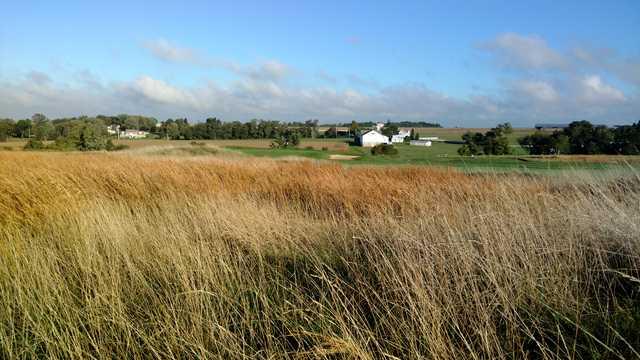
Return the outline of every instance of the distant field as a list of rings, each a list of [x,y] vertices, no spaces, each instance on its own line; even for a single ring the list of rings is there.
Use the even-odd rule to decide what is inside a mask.
[[[431,136],[437,136],[442,139],[447,140],[453,140],[460,141],[462,136],[467,132],[477,132],[484,133],[490,130],[489,128],[416,128],[416,130],[422,137]],[[535,132],[535,129],[531,128],[514,128],[512,133],[507,136],[512,144],[517,144],[517,139],[519,138]]]
[[[192,141],[202,142],[213,145],[224,147],[240,147],[263,148],[269,148],[271,143],[271,139],[224,140],[172,140],[150,139],[133,140],[121,139],[113,142],[128,145],[131,149],[150,146],[161,146],[181,144],[188,144]],[[469,131],[474,132],[487,132],[489,129],[484,128],[416,128],[416,131],[422,136],[437,136],[445,140],[451,140],[460,141],[463,134]],[[350,140],[342,138],[335,139],[303,139],[301,143],[301,147],[312,147],[319,150],[326,147],[332,150],[345,150],[349,147],[345,144]],[[14,150],[19,150],[26,144],[27,140],[23,139],[10,139],[8,142],[0,143],[0,149],[6,148],[10,148]],[[517,144],[517,138],[528,134],[536,130],[532,129],[516,128],[509,138],[512,144]],[[326,128],[320,127],[321,132],[326,130]]]
[[[467,132],[479,132],[484,133],[491,128],[414,128],[422,137],[435,136],[445,140],[461,141],[461,137]],[[517,139],[521,137],[535,132],[535,129],[531,128],[514,128],[513,134],[507,135],[512,144],[517,144]],[[320,132],[326,131],[329,127],[319,127]],[[339,130],[346,131],[349,129],[340,127]]]
[[[337,139],[303,139],[297,148],[277,149],[270,149],[271,139],[233,140],[117,140],[116,143],[126,145],[130,148],[122,152],[141,155],[192,157],[212,156],[226,158],[236,158],[240,156],[246,156],[262,158],[293,159],[309,159],[334,162],[349,166],[369,165],[384,166],[398,166],[409,165],[450,167],[467,170],[539,171],[578,169],[594,170],[615,169],[640,169],[640,156],[609,156],[605,155],[587,156],[530,156],[517,145],[513,145],[514,155],[504,156],[491,156],[461,157],[456,153],[460,145],[434,141],[432,147],[420,147],[401,144],[396,146],[400,153],[393,156],[374,156],[370,154],[370,149],[349,145],[350,139]],[[423,135],[438,136],[444,139],[453,139],[467,131],[484,131],[488,129],[440,129],[434,128],[432,132]],[[20,151],[26,140],[13,139],[0,145],[0,151],[5,150]],[[517,129],[513,132],[519,136],[525,134],[533,129]],[[191,143],[204,144],[204,148]]]
[[[391,156],[375,156],[370,154],[370,149],[353,146],[339,154],[357,156],[357,158],[349,160],[339,160],[342,164],[351,166],[362,165],[398,166],[407,165],[426,165],[444,167],[452,167],[467,170],[510,170],[536,171],[582,169],[589,170],[622,169],[631,168],[640,169],[640,156],[597,156],[593,158],[586,156],[523,156],[519,155],[495,156],[462,157],[457,154],[458,144],[434,143],[431,147],[422,147],[406,145],[396,145],[399,154]],[[232,147],[233,150],[250,156],[278,158],[293,158],[297,157],[321,160],[329,160],[331,155],[337,153],[332,151],[323,151],[303,149],[271,149]]]

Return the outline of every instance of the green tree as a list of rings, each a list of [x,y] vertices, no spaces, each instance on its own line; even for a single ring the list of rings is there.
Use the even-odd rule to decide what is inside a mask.
[[[53,127],[50,121],[42,114],[37,113],[32,116],[32,133],[36,140],[44,141],[48,139],[53,132]]]
[[[312,138],[316,138],[318,135],[318,126],[319,120],[315,119],[305,120],[304,128],[305,128],[307,132],[305,136],[306,137]]]
[[[76,137],[75,146],[78,150],[85,151],[101,150],[106,149],[109,138],[106,129],[106,127],[103,122],[99,120],[93,121],[85,121],[78,124],[76,129],[77,133]]]
[[[589,121],[574,121],[564,130],[564,134],[568,136],[569,140],[570,152],[573,154],[599,154],[612,152],[614,136],[612,132],[604,126],[593,126]]]
[[[381,133],[386,136],[390,138],[391,138],[392,135],[395,135],[399,133],[399,129],[397,125],[393,123],[389,122],[387,122],[381,130]]]
[[[484,135],[480,133],[475,133],[467,132],[461,137],[464,143],[458,150],[458,154],[465,156],[470,156],[479,155],[483,154]]]
[[[14,134],[15,130],[15,124],[13,120],[9,119],[0,119],[0,142],[5,142],[8,138]]]
[[[393,145],[389,144],[379,144],[371,148],[371,154],[374,155],[395,155],[399,152],[398,151]]]
[[[355,120],[353,120],[350,125],[349,130],[351,135],[354,137],[358,136],[360,132],[360,128],[358,124]]]
[[[503,123],[488,131],[484,134],[480,133],[465,133],[462,137],[464,143],[458,150],[459,155],[479,155],[483,154],[490,155],[506,155],[511,153],[511,150],[508,139],[505,135],[513,132],[510,123]]]
[[[640,120],[638,122],[629,126],[623,126],[619,127],[614,130],[614,145],[612,149],[616,154],[636,155],[640,155]]]
[[[553,155],[568,152],[569,148],[569,142],[568,137],[560,132],[555,132],[551,134],[540,132],[536,132],[536,133],[528,135],[518,139],[519,144],[524,148],[527,149],[530,154],[535,155]]]
[[[17,137],[22,138],[26,138],[30,137],[31,133],[32,124],[31,120],[27,119],[22,119],[18,121],[17,120],[15,127],[15,131],[14,135]]]
[[[297,130],[287,129],[282,132],[280,136],[274,139],[271,144],[271,148],[285,148],[298,146],[300,143],[300,135]]]

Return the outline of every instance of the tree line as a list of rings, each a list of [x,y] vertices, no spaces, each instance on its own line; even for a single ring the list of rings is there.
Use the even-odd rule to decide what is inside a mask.
[[[611,128],[600,125],[594,125],[585,120],[572,122],[567,128],[549,133],[539,131],[519,139],[519,144],[528,150],[530,154],[537,155],[562,154],[607,154],[640,155],[640,121],[634,124]]]
[[[385,126],[389,125],[389,124],[404,128],[441,128],[442,126],[438,123],[433,123],[421,121],[399,121],[397,122],[387,121]],[[350,127],[353,122],[349,123],[342,123],[326,124],[323,126],[334,127]],[[364,128],[370,128],[375,127],[377,123],[369,121],[367,122],[360,122],[359,125]]]
[[[43,114],[37,113],[28,119],[22,119],[15,121],[12,119],[0,119],[0,141],[6,141],[7,137],[26,138],[30,138],[34,137],[40,140],[54,140],[60,137],[64,137],[68,134],[70,129],[76,125],[87,123],[95,123],[99,126],[104,127],[114,125],[119,125],[121,130],[134,129],[152,132],[156,127],[157,121],[155,118],[136,115],[121,114],[116,116],[111,116],[99,115],[95,117],[91,117],[85,116],[49,119]]]
[[[7,119],[0,121],[0,140],[5,140],[9,135],[29,139],[25,146],[27,150],[31,149],[36,150],[42,149],[57,150],[79,150],[83,151],[96,150],[120,150],[123,146],[114,145],[108,134],[106,126],[103,119],[85,117],[50,120],[41,114],[34,114],[31,119],[20,120],[15,123]],[[45,142],[53,139],[52,143]]]
[[[316,118],[302,122],[285,122],[269,120],[255,119],[245,122],[236,121],[224,122],[217,118],[207,118],[204,122],[190,123],[186,118],[168,119],[162,122],[152,117],[123,114],[113,116],[99,115],[92,117],[85,116],[55,119],[51,120],[42,114],[35,114],[29,119],[21,119],[16,122],[11,119],[0,119],[0,141],[5,141],[8,137],[27,138],[35,137],[39,140],[54,140],[66,136],[73,125],[94,122],[100,126],[107,127],[117,125],[120,131],[131,129],[146,131],[160,138],[175,140],[234,139],[279,139],[284,135],[303,138],[328,137],[337,137],[341,136],[356,137],[363,129],[375,127],[376,123],[370,122],[359,123],[355,121],[338,125],[350,128],[347,134],[340,134],[335,125],[330,127],[323,135],[318,131],[319,122]],[[392,122],[388,121],[382,131],[389,136],[397,133],[399,127],[440,127],[439,124],[423,122]]]
[[[519,138],[518,143],[532,155],[583,154],[640,155],[640,121],[631,125],[619,126],[612,128],[601,125],[594,125],[587,121],[583,120],[570,123],[566,128],[551,132],[537,131],[532,134]],[[463,144],[458,150],[459,155],[507,155],[513,152],[507,136],[512,133],[511,123],[503,123],[485,133],[467,133],[462,136]]]
[[[278,121],[260,120],[255,119],[245,123],[238,121],[228,122],[224,122],[216,118],[208,118],[204,122],[192,124],[189,123],[187,119],[169,119],[156,128],[156,134],[163,138],[176,140],[207,139],[277,139],[285,135],[294,132],[298,137],[305,138],[318,137],[318,120],[308,120],[304,122],[292,122],[286,123]]]
[[[239,121],[224,122],[216,118],[208,118],[203,122],[192,124],[185,118],[169,119],[163,122],[158,122],[155,118],[136,115],[123,114],[115,116],[99,115],[95,117],[82,116],[69,118],[49,119],[44,115],[39,113],[34,115],[29,119],[23,119],[16,121],[9,119],[0,119],[0,141],[5,141],[10,137],[31,139],[29,146],[35,148],[45,147],[43,141],[55,141],[58,146],[76,141],[81,137],[92,139],[92,143],[107,143],[108,136],[107,127],[117,125],[118,130],[134,129],[148,132],[159,138],[175,140],[228,139],[293,139],[319,137],[318,120],[309,120],[302,122],[285,122],[255,119],[244,123]],[[99,149],[104,147],[98,144]]]

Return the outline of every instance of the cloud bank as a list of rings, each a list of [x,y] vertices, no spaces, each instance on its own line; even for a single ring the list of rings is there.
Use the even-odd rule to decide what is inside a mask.
[[[181,66],[215,67],[227,70],[235,79],[223,85],[209,79],[192,86],[180,86],[146,74],[121,82],[103,82],[87,71],[78,72],[73,83],[60,83],[49,74],[33,71],[15,79],[0,78],[0,115],[18,118],[41,112],[51,117],[61,116],[126,113],[147,114],[161,119],[185,116],[196,122],[212,115],[228,120],[247,120],[253,118],[276,119],[289,121],[316,118],[324,122],[359,120],[419,120],[439,122],[447,126],[490,126],[503,121],[510,121],[517,126],[529,126],[540,121],[559,122],[586,119],[600,123],[616,124],[640,120],[640,105],[638,90],[640,77],[639,62],[612,54],[606,57],[594,50],[579,48],[562,51],[553,48],[541,37],[507,33],[479,45],[479,50],[493,58],[500,81],[500,89],[491,93],[477,94],[468,98],[451,97],[422,83],[379,84],[375,81],[351,75],[341,79],[322,71],[315,74],[304,74],[291,65],[275,60],[268,60],[248,65],[206,56],[195,50],[160,39],[143,44],[144,49],[156,59]],[[306,76],[323,79],[324,85],[306,85],[293,81]],[[337,88],[338,80],[356,87]]]

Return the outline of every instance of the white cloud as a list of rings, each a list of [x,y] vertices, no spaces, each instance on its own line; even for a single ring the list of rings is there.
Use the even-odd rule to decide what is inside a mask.
[[[247,66],[243,66],[236,63],[228,62],[226,67],[238,75],[249,77],[255,80],[262,80],[275,81],[283,79],[287,77],[295,72],[291,66],[275,60],[268,60],[259,64]]]
[[[603,103],[620,102],[626,100],[624,93],[610,85],[604,83],[600,77],[596,75],[590,75],[583,78],[580,83],[582,91],[582,95],[585,100],[590,102]]]
[[[563,55],[549,47],[544,39],[535,35],[526,36],[513,33],[505,33],[498,36],[494,39],[481,45],[481,47],[493,53],[501,65],[509,67],[521,69],[538,69],[561,68],[567,66],[567,61]]]
[[[64,83],[44,72],[32,71],[19,78],[0,78],[0,117],[26,117],[38,111],[52,117],[100,114],[135,113],[151,115],[161,119],[184,116],[196,121],[213,115],[228,120],[247,120],[253,118],[264,118],[290,121],[316,118],[328,122],[338,121],[418,120],[437,122],[450,126],[480,127],[494,125],[499,122],[510,121],[517,126],[528,126],[539,121],[564,122],[576,119],[587,119],[600,123],[620,123],[637,121],[640,113],[640,99],[638,95],[607,83],[602,79],[627,78],[626,83],[634,83],[636,77],[640,79],[639,61],[618,58],[610,51],[595,51],[579,47],[567,56],[550,48],[542,38],[508,33],[500,35],[484,46],[503,65],[519,71],[500,72],[510,77],[499,79],[500,87],[496,90],[484,91],[467,98],[450,97],[421,83],[380,84],[375,79],[364,78],[355,74],[338,77],[321,71],[314,76],[325,81],[320,85],[305,85],[305,75],[290,65],[274,59],[247,64],[205,56],[193,49],[176,45],[162,39],[146,43],[145,48],[155,57],[163,61],[206,68],[219,67],[233,74],[236,78],[224,84],[205,81],[194,86],[180,86],[154,76],[142,75],[130,80],[117,83],[106,83],[88,70],[78,71],[74,74],[58,75],[72,82]]]
[[[163,119],[170,117],[187,117],[194,122],[213,115],[228,120],[247,120],[253,118],[279,119],[288,121],[317,118],[322,121],[413,120],[435,121],[450,126],[480,127],[494,125],[499,122],[510,121],[517,126],[528,126],[537,121],[568,121],[583,118],[600,123],[616,123],[636,121],[640,108],[638,97],[630,97],[594,76],[575,79],[574,86],[559,86],[540,80],[522,80],[507,86],[503,96],[484,94],[465,99],[451,97],[419,83],[381,87],[375,91],[365,93],[355,89],[340,90],[329,87],[300,86],[263,79],[257,79],[247,75],[225,86],[210,82],[190,87],[180,86],[146,75],[121,83],[101,83],[97,87],[86,81],[69,84],[58,83],[53,79],[43,85],[35,82],[32,74],[15,81],[0,81],[0,117],[25,118],[38,111],[50,117],[103,114],[132,113],[145,114]]]
[[[625,58],[617,54],[613,49],[605,48],[591,48],[579,47],[573,49],[572,53],[575,58],[575,67],[583,67],[589,70],[593,70],[601,72],[606,72],[616,77],[620,81],[640,87],[640,56]]]
[[[133,82],[132,89],[136,91],[149,100],[165,104],[192,107],[197,108],[201,107],[195,96],[187,91],[179,89],[164,82],[147,76],[141,76]]]
[[[524,95],[539,101],[550,102],[558,100],[559,95],[553,85],[549,83],[544,81],[540,81],[522,80],[517,83],[515,87]]]
[[[196,65],[206,65],[206,61],[194,50],[186,47],[181,47],[164,39],[160,38],[161,39],[151,40],[144,43],[143,47],[150,51],[153,56],[163,61],[177,63],[184,63]]]
[[[170,42],[164,39],[156,39],[144,43],[142,47],[149,51],[152,56],[158,59],[166,62],[207,68],[211,68],[215,67],[224,69],[243,77],[249,77],[258,80],[263,80],[278,81],[296,73],[296,70],[290,66],[276,60],[264,60],[257,64],[248,65],[244,65],[234,61],[204,55],[194,49],[178,45]]]

